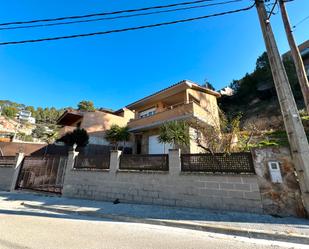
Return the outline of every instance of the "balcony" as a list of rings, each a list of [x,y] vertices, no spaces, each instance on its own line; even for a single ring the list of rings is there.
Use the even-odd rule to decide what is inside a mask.
[[[161,125],[166,122],[176,120],[186,120],[194,118],[197,118],[205,122],[208,122],[209,113],[198,104],[194,102],[190,102],[188,103],[182,103],[170,106],[162,111],[155,114],[147,117],[134,119],[129,122],[128,125],[130,127],[130,131],[141,131],[157,127]]]

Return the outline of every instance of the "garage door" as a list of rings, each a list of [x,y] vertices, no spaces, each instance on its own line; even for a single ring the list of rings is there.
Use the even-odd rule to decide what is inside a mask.
[[[149,137],[149,154],[168,154],[169,149],[171,149],[173,148],[172,144],[167,144],[159,143],[158,139],[158,135],[154,135]]]

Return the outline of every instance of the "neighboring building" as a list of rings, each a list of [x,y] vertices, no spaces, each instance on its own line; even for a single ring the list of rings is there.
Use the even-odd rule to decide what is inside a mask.
[[[303,60],[306,72],[308,77],[309,77],[309,40],[306,41],[298,46],[299,50]],[[291,55],[290,51],[286,52],[283,56],[283,58],[288,56],[292,56]]]
[[[0,142],[11,142],[13,140],[14,134],[15,133],[5,132],[4,132],[0,130]]]
[[[71,131],[78,127],[84,129],[88,132],[89,136],[89,144],[106,145],[110,144],[104,139],[104,135],[106,130],[110,129],[111,125],[115,124],[121,126],[126,126],[129,120],[134,117],[134,113],[126,108],[124,108],[114,112],[114,111],[107,109],[101,109],[98,111],[89,112],[91,111],[84,111],[68,110],[58,119],[57,124],[63,126],[60,132],[60,135],[64,135],[66,132]]]
[[[217,99],[220,95],[219,93],[206,88],[187,80],[185,80],[146,97],[126,106],[129,109],[135,112],[135,118],[128,123],[130,130],[134,135],[134,145],[133,152],[137,154],[156,154],[167,153],[172,146],[168,144],[159,144],[158,139],[159,127],[166,122],[176,120],[197,120],[206,125],[217,126],[219,125],[219,116],[217,103]],[[190,147],[184,149],[184,152],[191,153],[198,153],[200,150],[195,142],[191,141]],[[195,134],[194,129],[190,128],[190,134]]]
[[[226,96],[232,96],[234,94],[234,90],[231,88],[227,86],[228,87],[225,87],[220,90],[220,94]]]
[[[31,111],[24,110],[20,110],[18,114],[18,116],[17,116],[20,121],[29,122],[27,123],[35,124],[35,120],[36,121],[34,117],[31,117]]]

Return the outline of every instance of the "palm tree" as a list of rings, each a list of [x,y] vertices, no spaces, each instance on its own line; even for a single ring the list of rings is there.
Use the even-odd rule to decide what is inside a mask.
[[[127,126],[123,127],[121,127],[118,125],[112,125],[110,129],[105,132],[105,139],[111,143],[117,151],[118,149],[120,141],[121,142],[123,142],[123,150],[124,150],[126,142],[129,141],[130,136],[129,129]]]
[[[187,123],[183,121],[173,121],[166,123],[160,127],[160,131],[158,139],[160,143],[166,143],[173,144],[174,149],[178,149],[182,147],[188,146],[190,143],[189,127]]]

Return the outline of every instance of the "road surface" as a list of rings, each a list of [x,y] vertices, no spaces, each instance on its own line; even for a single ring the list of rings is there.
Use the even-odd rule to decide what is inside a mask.
[[[248,249],[292,248],[295,246],[284,243],[278,245],[271,241],[254,240],[224,235],[215,234],[198,231],[160,226],[142,224],[118,222],[110,220],[96,219],[83,216],[58,214],[49,212],[33,210],[25,208],[11,201],[0,201],[0,249],[89,249],[132,249],[152,249],[157,248],[172,249],[198,249],[202,248],[221,249],[235,248]]]

